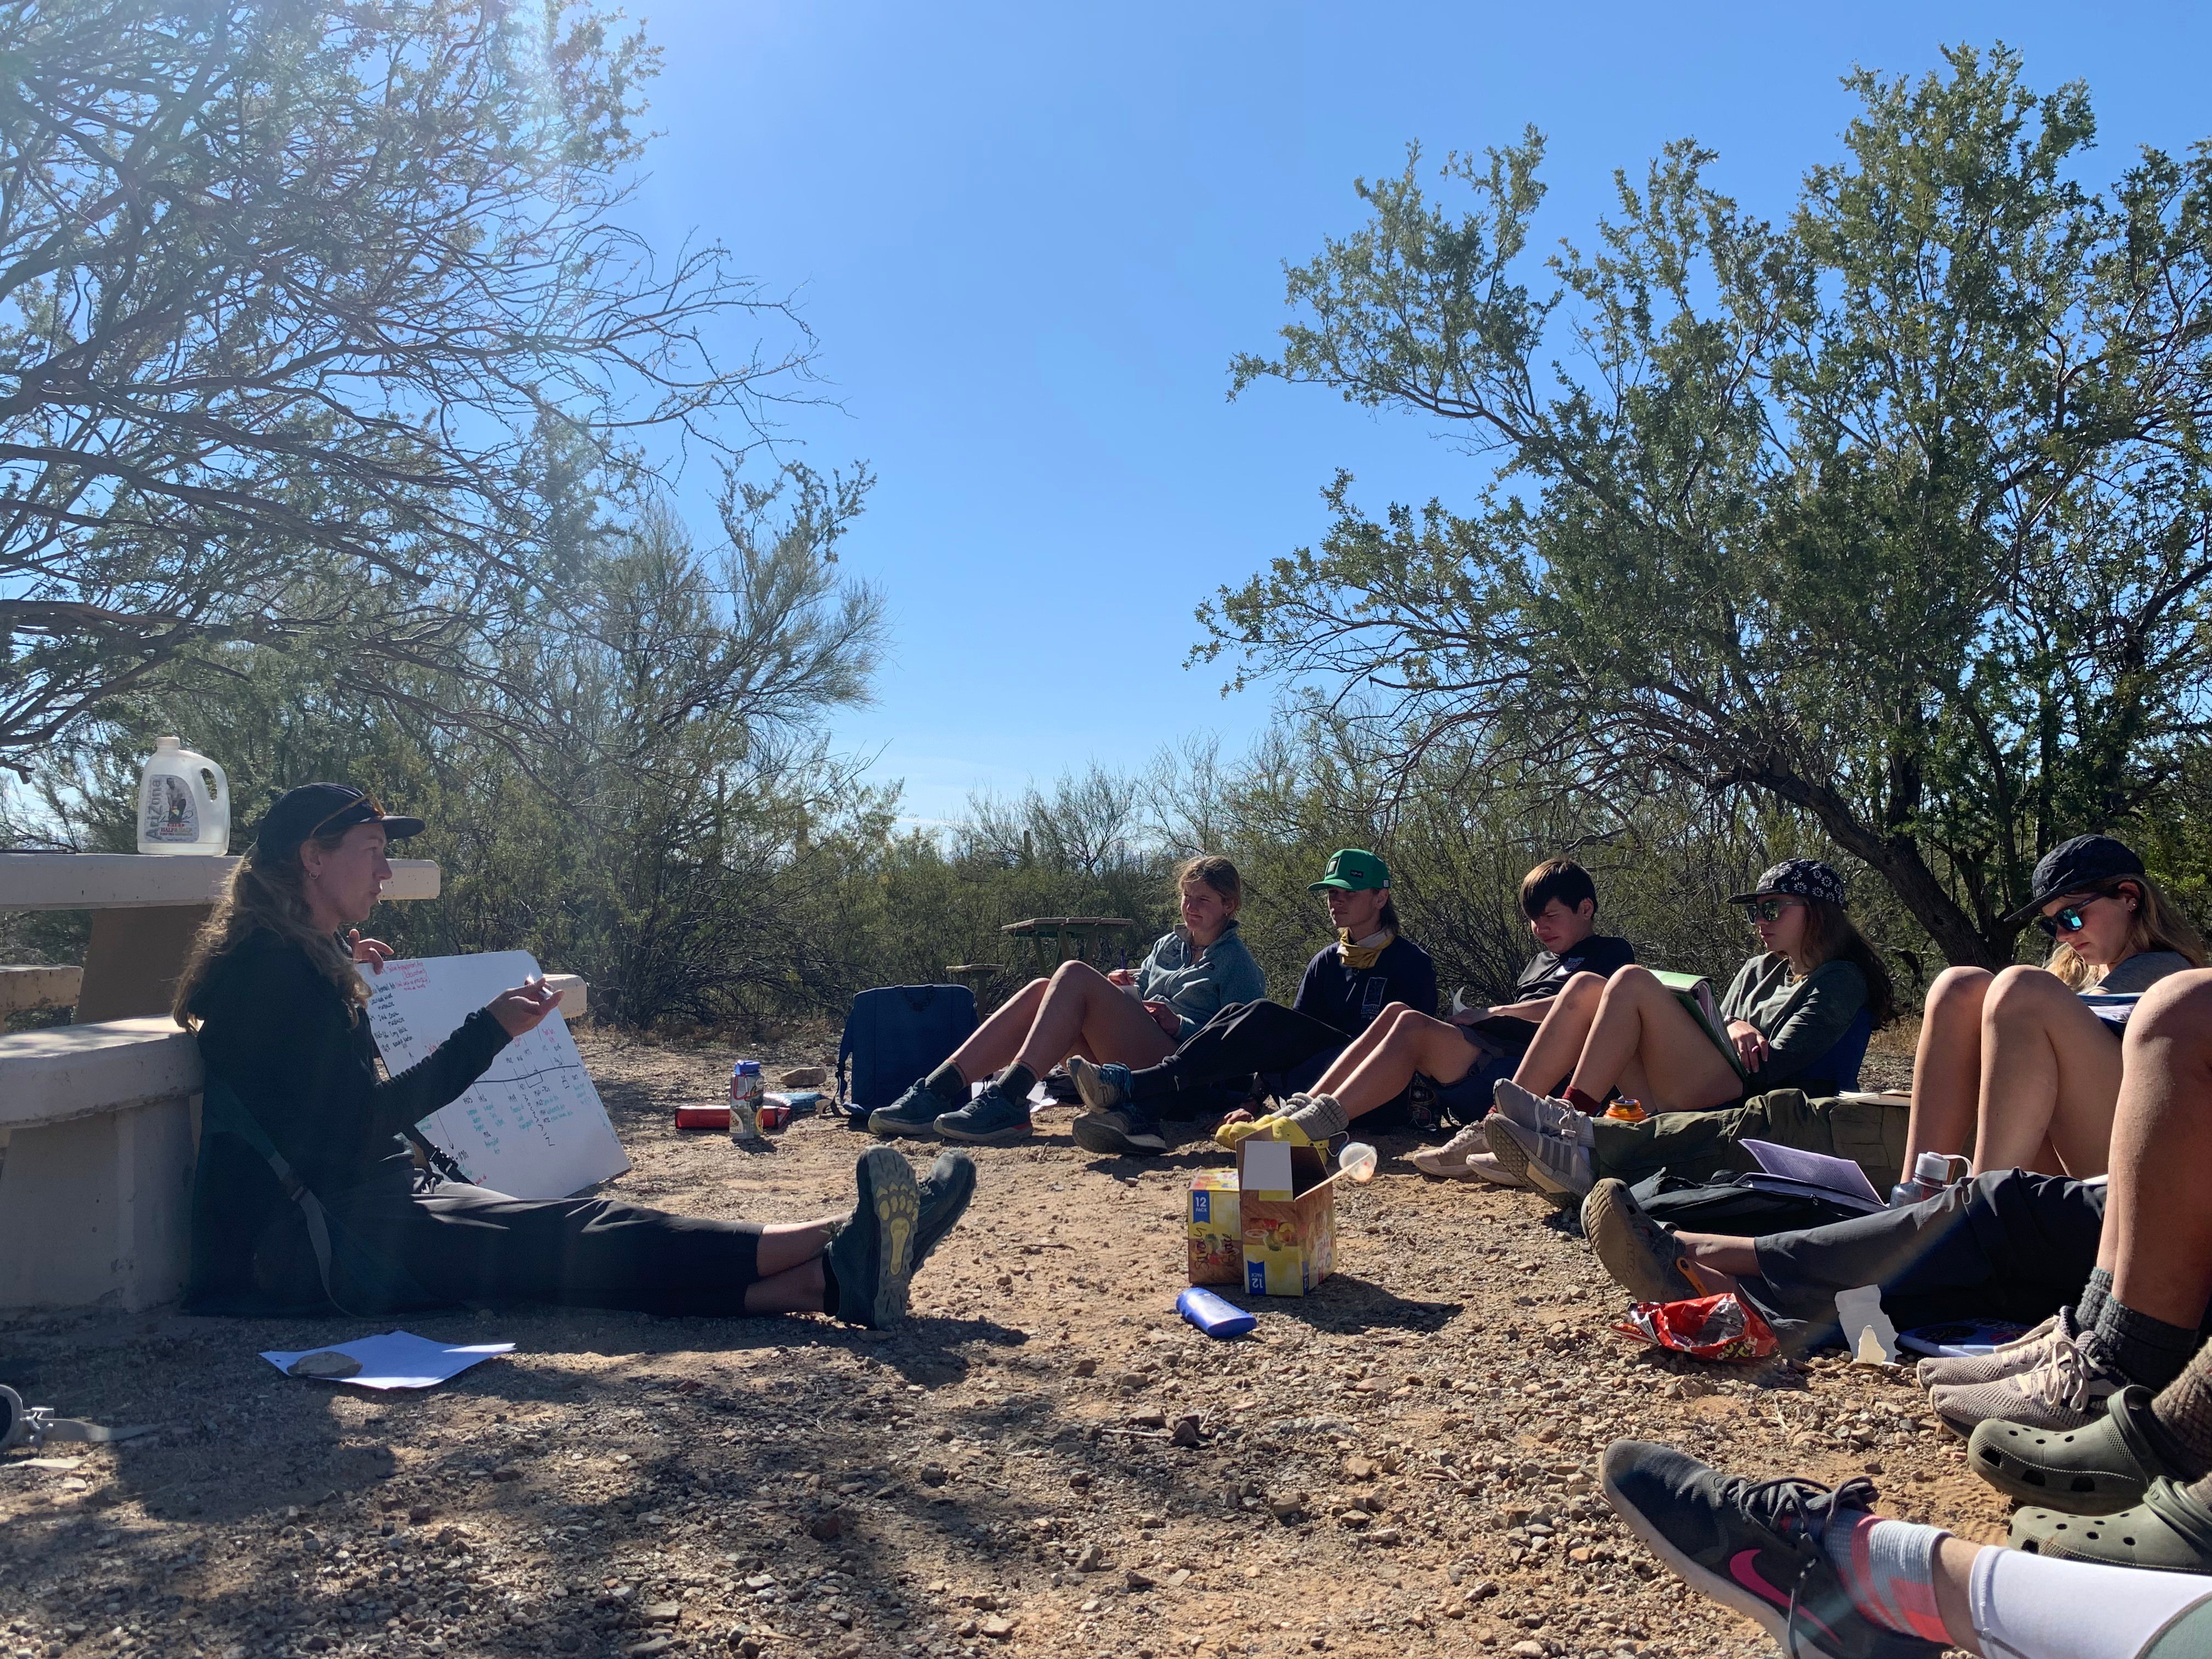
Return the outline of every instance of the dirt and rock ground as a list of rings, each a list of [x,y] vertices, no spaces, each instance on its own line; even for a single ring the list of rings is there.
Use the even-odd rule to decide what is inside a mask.
[[[2003,1515],[1901,1377],[1861,1367],[1715,1368],[1649,1354],[1607,1333],[1623,1304],[1563,1218],[1533,1196],[1426,1182],[1398,1159],[1413,1143],[1390,1139],[1379,1178],[1341,1195],[1338,1274],[1310,1298],[1266,1301],[1249,1339],[1210,1341],[1172,1311],[1184,1278],[1181,1202],[1193,1171],[1221,1160],[1200,1138],[1153,1162],[1100,1159],[1073,1146],[1060,1109],[1032,1146],[983,1152],[972,1213],[918,1279],[912,1321],[887,1334],[849,1330],[817,1317],[724,1322],[546,1311],[420,1316],[407,1328],[443,1340],[514,1341],[516,1351],[429,1392],[384,1395],[284,1377],[255,1356],[367,1334],[374,1324],[106,1316],[25,1320],[0,1329],[0,1377],[62,1413],[161,1431],[115,1446],[11,1453],[0,1468],[0,1656],[720,1654],[799,1659],[1042,1654],[1144,1659],[1304,1655],[1707,1656],[1771,1651],[1757,1628],[1677,1588],[1592,1494],[1595,1455],[1620,1434],[1679,1442],[1743,1473],[1872,1474],[1894,1510],[1995,1539]],[[585,1034],[582,1044],[635,1166],[617,1189],[647,1204],[718,1216],[792,1221],[847,1207],[859,1137],[830,1120],[801,1120],[763,1153],[672,1129],[672,1107],[720,1091],[732,1050]],[[772,1065],[820,1059],[787,1044]]]

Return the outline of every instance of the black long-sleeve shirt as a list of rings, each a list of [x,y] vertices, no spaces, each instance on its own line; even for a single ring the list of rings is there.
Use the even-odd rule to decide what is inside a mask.
[[[378,1079],[375,1048],[364,1018],[351,1017],[345,999],[298,946],[264,932],[252,936],[222,962],[193,998],[190,1011],[200,1022],[199,1045],[207,1073],[228,1085],[301,1180],[334,1212],[373,1232],[379,1212],[390,1216],[409,1201],[413,1158],[398,1133],[458,1097],[487,1069],[509,1038],[488,1010],[475,1011],[430,1056],[389,1080]],[[193,1279],[187,1305],[252,1300],[256,1246],[271,1229],[294,1226],[297,1212],[260,1158],[233,1136],[216,1137],[204,1157],[193,1201]]]

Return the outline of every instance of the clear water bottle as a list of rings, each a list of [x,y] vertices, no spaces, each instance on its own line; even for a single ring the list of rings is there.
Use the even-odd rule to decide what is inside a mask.
[[[224,769],[207,757],[183,748],[178,736],[161,737],[142,771],[137,802],[137,844],[140,854],[163,855],[228,854],[229,840],[229,793]]]
[[[759,1115],[763,1098],[764,1086],[760,1062],[754,1060],[738,1060],[733,1067],[729,1091],[730,1102],[729,1135],[732,1141],[751,1142],[761,1139]]]
[[[1931,1152],[1923,1152],[1917,1159],[1911,1175],[1892,1188],[1890,1207],[1900,1207],[1924,1200],[1942,1191],[1952,1181],[1952,1165],[1956,1156]]]

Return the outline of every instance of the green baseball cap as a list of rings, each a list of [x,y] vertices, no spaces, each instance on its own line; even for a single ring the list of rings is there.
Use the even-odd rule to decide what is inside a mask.
[[[1364,849],[1346,848],[1334,853],[1323,877],[1308,886],[1310,892],[1333,888],[1348,891],[1361,891],[1388,888],[1391,884],[1388,866],[1381,858]]]

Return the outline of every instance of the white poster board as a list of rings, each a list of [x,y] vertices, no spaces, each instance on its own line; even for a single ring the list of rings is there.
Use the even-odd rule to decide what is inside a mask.
[[[459,1098],[416,1126],[428,1140],[454,1158],[471,1182],[521,1199],[567,1197],[629,1170],[628,1161],[560,1012],[556,1008],[534,1030],[507,1044],[482,1078]],[[389,1072],[397,1075],[433,1053],[473,1012],[541,970],[528,952],[511,951],[387,962],[380,973],[358,969],[372,994],[368,1012],[372,1034]]]

